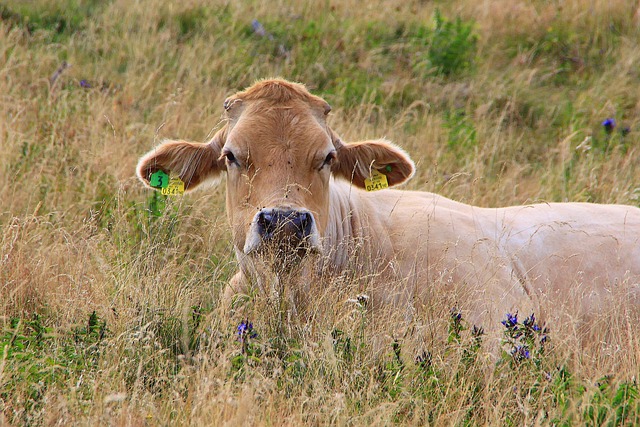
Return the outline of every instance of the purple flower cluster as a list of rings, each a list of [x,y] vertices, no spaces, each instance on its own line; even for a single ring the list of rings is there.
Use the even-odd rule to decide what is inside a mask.
[[[542,353],[544,344],[548,341],[548,329],[540,325],[537,321],[533,313],[521,323],[518,320],[518,313],[507,313],[505,319],[501,322],[505,328],[505,338],[502,343],[509,348],[508,353],[512,356],[515,361],[519,362],[527,359],[531,359],[533,353]]]
[[[617,124],[614,118],[606,118],[601,124],[605,130],[606,134],[611,135],[616,128]],[[628,126],[624,126],[620,128],[619,129],[620,135],[623,137],[627,136],[631,131],[631,128]]]
[[[512,350],[511,355],[517,360],[531,359],[530,358],[530,353],[529,349],[525,346],[521,345],[518,345]]]
[[[532,330],[536,332],[541,331],[541,327],[536,323],[535,315],[533,312],[530,317],[528,317],[523,321],[523,325],[527,328],[531,328]]]
[[[244,342],[249,339],[257,337],[257,333],[253,330],[253,324],[247,319],[239,324],[237,328],[238,341]]]
[[[253,325],[248,319],[244,320],[238,325],[237,330],[238,341],[240,341],[242,348],[242,354],[250,354],[252,351],[252,346],[249,341],[258,337],[257,331],[254,331]]]
[[[518,320],[517,318],[518,314],[517,312],[513,315],[509,313],[506,314],[506,319],[501,322],[506,328],[512,328],[518,324]]]

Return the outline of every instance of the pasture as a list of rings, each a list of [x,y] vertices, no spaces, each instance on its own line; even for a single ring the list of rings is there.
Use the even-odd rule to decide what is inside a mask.
[[[230,316],[219,311],[222,290],[237,268],[224,206],[225,184],[173,198],[144,188],[134,175],[138,158],[166,137],[205,142],[220,128],[223,99],[260,78],[278,76],[303,83],[333,106],[328,123],[347,140],[386,137],[406,150],[416,163],[416,176],[402,188],[434,192],[465,203],[489,207],[568,201],[640,205],[640,6],[627,1],[396,1],[254,2],[139,0],[4,0],[0,10],[0,425],[634,425],[640,423],[640,312],[623,304],[597,314],[587,329],[568,318],[560,324],[543,324],[528,312],[506,314],[502,325],[473,325],[457,307],[455,295],[434,295],[434,302],[410,319],[392,310],[371,311],[354,276],[313,284],[314,314],[311,322],[301,322],[259,294],[248,295]]]

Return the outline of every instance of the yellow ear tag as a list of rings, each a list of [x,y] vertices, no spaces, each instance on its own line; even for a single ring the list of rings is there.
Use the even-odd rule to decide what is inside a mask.
[[[372,191],[381,190],[389,187],[388,181],[386,175],[383,174],[376,170],[372,170],[370,178],[364,179],[365,189],[368,191]]]
[[[184,182],[178,177],[171,177],[168,184],[165,188],[161,188],[162,195],[171,195],[169,196],[182,195],[184,192],[184,187],[185,189]]]

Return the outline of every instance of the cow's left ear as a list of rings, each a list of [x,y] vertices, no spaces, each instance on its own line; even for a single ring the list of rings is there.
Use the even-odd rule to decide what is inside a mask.
[[[217,179],[226,168],[225,163],[220,157],[225,131],[225,127],[217,132],[210,142],[204,144],[181,141],[166,141],[143,156],[139,161],[136,172],[139,179],[146,185],[151,187],[150,181],[151,175],[160,170],[169,175],[179,176],[184,183],[187,191],[194,189],[204,182]]]
[[[415,165],[406,152],[393,144],[385,140],[379,140],[348,143],[344,143],[338,139],[333,141],[337,151],[337,161],[333,167],[333,173],[350,181],[361,188],[365,188],[365,180],[375,171],[385,175],[390,186],[401,184],[411,178],[415,171]]]

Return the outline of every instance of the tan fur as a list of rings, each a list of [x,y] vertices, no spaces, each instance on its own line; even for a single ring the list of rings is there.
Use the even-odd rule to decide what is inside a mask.
[[[215,178],[219,175],[223,165],[220,161],[220,155],[219,144],[215,142],[223,136],[225,131],[219,131],[209,145],[179,141],[167,141],[148,153],[140,159],[137,168],[137,176],[148,186],[151,175],[159,170],[178,175],[185,184],[185,189],[190,190],[198,186],[208,179]]]
[[[605,300],[618,292],[635,298],[640,276],[640,209],[628,206],[568,203],[534,205],[492,209],[465,205],[431,193],[390,190],[368,193],[361,189],[373,169],[385,173],[391,186],[404,182],[414,174],[414,164],[403,150],[384,140],[344,143],[324,120],[330,108],[323,99],[310,94],[302,85],[276,79],[262,81],[224,101],[228,122],[208,144],[167,141],[143,157],[138,166],[138,177],[147,184],[150,174],[159,169],[179,174],[191,189],[207,179],[227,171],[227,210],[241,271],[233,279],[234,293],[249,282],[266,287],[268,269],[248,251],[256,237],[252,229],[256,213],[265,208],[306,209],[314,215],[321,244],[320,271],[334,275],[352,273],[367,279],[376,303],[414,304],[427,303],[433,295],[450,293],[471,315],[471,319],[482,323],[511,311],[574,309],[577,314],[601,309]]]

